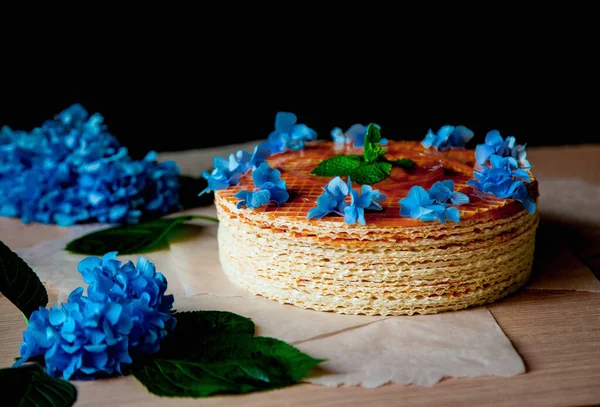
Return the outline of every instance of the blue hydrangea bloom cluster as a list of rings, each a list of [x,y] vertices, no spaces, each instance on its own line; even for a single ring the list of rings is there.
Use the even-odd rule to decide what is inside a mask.
[[[269,135],[266,142],[270,150],[271,154],[281,153],[290,150],[299,150],[303,148],[306,141],[311,141],[317,139],[317,134],[315,131],[304,124],[297,124],[297,118],[295,114],[287,112],[277,112],[275,120],[275,129]]]
[[[353,142],[354,147],[364,147],[364,143],[368,126],[365,126],[361,124],[355,124],[351,126],[344,132],[338,127],[333,129],[330,134],[334,142],[338,144],[352,144]],[[387,145],[389,141],[385,138],[381,138],[379,145]],[[379,129],[382,128],[377,124],[373,125]]]
[[[531,163],[527,160],[526,145],[517,145],[515,137],[509,135],[505,140],[497,130],[492,130],[487,133],[484,144],[477,145],[475,151],[477,163],[482,164],[486,163],[493,154],[502,157],[511,157],[517,160],[521,167],[526,168],[531,168]]]
[[[235,194],[236,198],[242,199],[236,203],[237,209],[245,206],[248,208],[256,208],[271,202],[281,205],[289,199],[289,194],[287,191],[285,181],[280,179],[281,174],[279,170],[271,168],[266,161],[252,172],[253,181],[257,189],[253,191],[242,190]]]
[[[467,195],[454,190],[455,185],[451,179],[437,182],[431,187],[429,191],[420,186],[413,186],[406,197],[398,201],[401,206],[400,215],[405,217],[409,217],[423,221],[430,221],[439,220],[442,224],[448,220],[455,222],[460,222],[460,214],[457,208],[450,205],[460,205],[469,203],[469,199]]]
[[[444,151],[453,148],[464,148],[474,135],[474,134],[471,130],[464,126],[443,125],[436,134],[430,128],[425,138],[423,139],[422,144],[425,148],[433,148],[440,151]]]
[[[535,213],[536,205],[529,195],[525,183],[531,181],[529,174],[525,169],[519,167],[517,160],[512,157],[504,157],[497,155],[490,156],[490,165],[484,164],[482,170],[474,174],[475,179],[467,181],[467,184],[476,188],[484,193],[493,195],[499,198],[511,198],[522,203],[525,209],[531,214]]]
[[[20,351],[21,357],[14,366],[19,366],[32,358],[44,357],[47,373],[54,377],[61,376],[65,379],[91,379],[123,373],[124,368],[136,357],[157,352],[166,336],[175,328],[176,320],[172,315],[173,295],[164,295],[167,288],[167,281],[161,273],[157,273],[153,264],[141,256],[135,266],[131,261],[123,264],[116,259],[116,252],[110,252],[101,258],[89,257],[80,262],[78,268],[88,286],[87,296],[83,295],[84,288],[78,288],[71,293],[67,303],[47,309],[41,307],[31,315]]]
[[[151,152],[142,161],[135,161],[130,158],[127,151],[107,130],[99,113],[91,115],[79,104],[75,104],[30,132],[12,130],[4,125],[0,131],[0,216],[20,217],[23,222],[55,223],[64,226],[95,220],[108,223],[136,223],[144,216],[160,216],[178,209],[179,167],[173,162],[156,163],[156,153]]]
[[[337,214],[344,217],[345,224],[354,224],[359,223],[366,226],[365,214],[365,210],[382,210],[381,204],[387,199],[386,195],[368,185],[363,185],[360,192],[352,189],[352,184],[349,176],[346,183],[339,177],[335,177],[323,188],[325,192],[316,200],[317,207],[310,209],[307,215],[307,219],[319,219],[331,213]],[[347,195],[350,195],[350,205],[346,201]]]

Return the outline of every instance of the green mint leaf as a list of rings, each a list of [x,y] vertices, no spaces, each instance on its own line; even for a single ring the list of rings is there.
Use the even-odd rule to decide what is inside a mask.
[[[0,240],[0,292],[18,308],[26,318],[30,317],[31,313],[40,307],[45,307],[48,302],[48,298],[47,291],[35,272],[15,253],[3,243]]]
[[[77,397],[77,393],[76,389],[70,382],[60,379],[56,379],[46,374],[38,364],[33,364],[15,368],[0,369],[0,391],[2,391],[2,406],[37,407],[69,407],[75,404]]]
[[[276,339],[261,337],[253,337],[254,325],[250,319],[229,312],[209,311],[176,313],[177,323],[175,332],[167,338],[165,345],[158,354],[132,366],[132,374],[152,393],[160,396],[183,397],[204,397],[216,394],[239,394],[283,387],[297,383],[314,367],[322,361],[310,357],[290,345]]]
[[[338,155],[322,161],[317,167],[312,170],[311,174],[319,176],[346,176],[361,165],[363,164],[361,156],[353,155],[343,156],[345,155]]]
[[[387,151],[385,148],[378,146],[381,139],[381,134],[380,130],[372,123],[370,123],[367,128],[364,144],[364,159],[366,163],[373,163],[380,159]]]
[[[362,185],[371,185],[381,181],[388,177],[390,175],[392,164],[388,162],[374,162],[376,163],[367,164],[357,168],[349,174],[352,182]]]
[[[394,166],[401,167],[407,169],[408,169],[412,168],[415,164],[415,163],[412,159],[406,158],[401,158],[403,159],[395,160],[386,160]]]
[[[137,224],[112,227],[91,233],[74,240],[67,244],[66,250],[76,253],[91,255],[103,255],[108,252],[113,251],[117,251],[121,254],[130,254],[141,253],[159,249],[168,245],[167,238],[168,234],[177,226],[194,219],[200,219],[218,222],[218,219],[206,216],[200,216],[191,215],[168,218],[163,218]]]

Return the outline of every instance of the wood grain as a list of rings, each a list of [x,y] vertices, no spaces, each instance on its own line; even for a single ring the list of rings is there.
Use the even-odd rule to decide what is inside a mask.
[[[302,384],[285,389],[242,396],[228,396],[197,400],[160,398],[151,395],[132,377],[89,382],[75,382],[79,392],[78,406],[101,406],[112,405],[127,406],[198,405],[217,406],[233,404],[248,406],[295,406],[414,405],[418,406],[449,405],[563,406],[600,404],[600,295],[581,292],[530,291],[526,290],[489,307],[494,316],[525,362],[527,369],[525,374],[509,378],[487,377],[463,379],[457,378],[446,379],[432,387],[389,385],[376,389],[368,389],[352,387],[328,388]],[[9,366],[16,357],[25,325],[18,311],[3,297],[0,301],[0,344],[0,366]]]

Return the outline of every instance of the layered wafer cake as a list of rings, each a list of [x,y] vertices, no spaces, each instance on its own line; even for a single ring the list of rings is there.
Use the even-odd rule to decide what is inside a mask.
[[[385,160],[412,160],[413,166],[392,166],[389,176],[369,186],[386,198],[374,210],[364,209],[364,222],[348,223],[342,212],[314,218],[307,216],[335,176],[314,175],[314,169],[324,160],[338,155],[363,156],[363,148],[326,141],[310,141],[301,149],[272,155],[266,159],[268,166],[279,171],[289,197],[284,203],[271,203],[250,208],[240,204],[240,191],[257,191],[252,171],[244,173],[237,184],[215,192],[215,202],[220,222],[218,236],[221,266],[230,280],[252,293],[286,304],[319,311],[329,311],[346,314],[385,315],[430,314],[493,302],[517,290],[525,284],[531,272],[538,215],[534,205],[538,195],[537,184],[529,168],[527,182],[522,182],[530,199],[529,212],[523,203],[513,198],[499,198],[488,191],[490,183],[483,179],[477,188],[478,177],[474,173],[491,166],[477,164],[474,149],[446,149],[425,148],[421,142],[389,141]],[[467,198],[454,206],[458,211],[446,219],[431,219],[426,210],[401,211],[401,207],[416,185],[426,191],[441,180]],[[341,207],[355,205],[357,196],[348,195]],[[360,191],[361,185],[352,181],[350,188]],[[426,202],[430,207],[435,209],[435,203]]]

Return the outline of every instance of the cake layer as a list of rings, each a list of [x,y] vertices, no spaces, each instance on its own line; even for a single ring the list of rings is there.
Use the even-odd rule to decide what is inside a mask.
[[[465,228],[452,227],[452,233],[432,238],[421,233],[419,237],[408,239],[397,236],[387,240],[351,240],[336,241],[336,237],[299,236],[298,233],[248,222],[242,217],[233,216],[219,205],[219,247],[221,263],[229,278],[249,291],[281,302],[321,311],[333,311],[351,314],[382,315],[423,314],[458,309],[494,301],[514,291],[526,281],[531,271],[538,216],[523,211],[502,222],[473,222]]]

